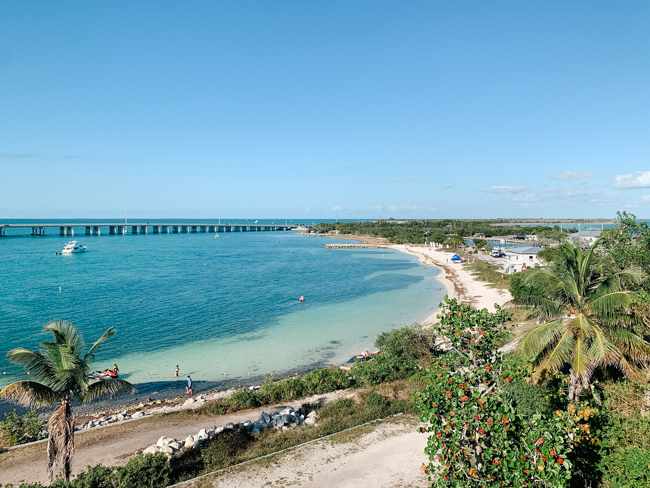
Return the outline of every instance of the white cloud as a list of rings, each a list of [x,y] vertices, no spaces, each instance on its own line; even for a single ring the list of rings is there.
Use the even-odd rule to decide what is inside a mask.
[[[549,179],[563,181],[571,181],[595,178],[601,175],[588,170],[580,172],[572,171],[565,171],[561,174],[549,173],[546,175]]]
[[[516,195],[512,196],[511,201],[520,203],[526,207],[536,202],[553,202],[561,204],[567,204],[580,205],[591,208],[594,207],[601,207],[609,205],[624,205],[620,193],[606,192],[601,187],[587,186],[580,186],[578,187],[563,188],[555,187],[545,187],[536,192],[523,195]]]
[[[345,207],[341,206],[336,206],[332,207],[332,210],[335,211],[341,211],[345,210]]]
[[[650,195],[643,195],[642,197],[642,201],[645,202],[650,202]]]
[[[447,189],[452,187],[454,185],[450,184],[446,184],[442,186],[443,189]]]
[[[633,173],[624,175],[615,175],[612,180],[612,187],[618,189],[645,188],[650,187],[650,171],[638,171]]]
[[[404,177],[400,178],[393,178],[387,181],[390,183],[396,183],[409,182],[413,182],[418,180],[418,178],[412,177]]]
[[[523,192],[527,190],[528,188],[524,186],[493,186],[489,188],[481,191],[488,193],[503,194],[510,193],[514,194]]]

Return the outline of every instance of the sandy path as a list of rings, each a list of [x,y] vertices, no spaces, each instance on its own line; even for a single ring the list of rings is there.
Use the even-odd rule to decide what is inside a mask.
[[[241,487],[260,488],[269,486],[322,488],[371,486],[381,488],[428,486],[427,478],[420,466],[429,462],[424,452],[428,436],[415,431],[420,422],[411,416],[399,416],[386,421],[344,432],[328,438],[297,447],[275,456],[228,469],[221,472],[179,485],[179,488],[234,488]]]
[[[390,248],[409,254],[417,256],[422,264],[435,266],[441,269],[441,274],[435,278],[446,287],[450,298],[455,298],[472,306],[479,309],[487,308],[490,312],[495,312],[494,304],[503,305],[512,298],[509,291],[490,287],[487,283],[476,280],[473,275],[463,268],[461,264],[454,264],[448,261],[451,254],[424,247],[415,247],[403,245],[391,245]],[[435,322],[437,312],[426,319],[423,323],[430,324]]]
[[[249,420],[256,420],[262,411],[268,412],[278,407],[269,406],[263,408],[222,416],[193,416],[186,414],[171,414],[161,417],[149,417],[95,429],[75,434],[75,446],[76,450],[73,466],[75,475],[89,466],[100,464],[107,466],[123,465],[138,451],[156,443],[161,436],[171,437],[183,440],[190,435],[196,435],[200,429],[224,425],[230,422],[237,423]],[[46,441],[0,453],[0,485],[11,483],[28,482],[47,482],[46,461]],[[345,391],[338,391],[323,395],[319,395],[288,403],[296,409],[305,403],[327,402],[350,393]]]

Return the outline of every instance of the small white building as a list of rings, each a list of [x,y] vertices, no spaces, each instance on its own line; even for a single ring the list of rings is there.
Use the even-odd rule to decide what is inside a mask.
[[[598,229],[591,228],[575,233],[567,235],[570,240],[575,238],[580,240],[580,242],[585,242],[590,246],[594,244],[597,239],[601,236],[602,230]]]
[[[537,253],[543,249],[540,247],[516,247],[516,248],[505,249],[504,270],[505,274],[512,274],[518,272],[524,271],[528,269],[541,266],[541,264],[537,257]]]

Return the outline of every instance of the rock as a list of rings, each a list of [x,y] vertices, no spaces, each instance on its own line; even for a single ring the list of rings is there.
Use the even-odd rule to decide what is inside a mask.
[[[167,445],[175,451],[179,450],[182,446],[181,443],[177,442],[178,441],[174,441],[170,443]]]
[[[208,436],[207,431],[205,429],[201,429],[198,434],[198,438],[203,439],[207,438]]]
[[[315,418],[313,417],[308,417],[308,418],[304,420],[304,424],[307,425],[312,426],[316,424],[317,422]]]
[[[161,447],[158,452],[170,454],[173,454],[174,450],[169,446],[163,446],[165,447]]]
[[[224,429],[224,427],[220,426],[218,427],[216,427],[215,431],[215,435],[221,433]]]
[[[193,449],[198,447],[202,444],[204,443],[205,439],[200,439],[200,438],[195,441],[193,446],[192,447]]]
[[[280,415],[286,415],[293,414],[294,411],[292,407],[288,406],[279,412],[277,413]]]
[[[125,419],[125,415],[121,414],[119,414],[116,416],[116,420],[119,421],[123,421]]]
[[[215,433],[215,429],[213,428],[209,429],[208,428],[207,433],[208,437],[212,437]]]
[[[258,419],[258,423],[268,424],[271,420],[271,418],[268,413],[264,412],[262,412],[259,417]]]
[[[260,433],[261,431],[261,429],[259,427],[255,426],[252,430],[251,432],[254,434]]]
[[[166,443],[168,439],[164,436],[163,436],[157,441],[156,446],[161,447],[166,446]]]
[[[141,411],[136,411],[131,417],[134,419],[141,418],[145,416],[146,415],[145,412]]]
[[[247,421],[242,424],[242,427],[247,430],[251,430],[253,427],[253,425],[251,421]]]
[[[314,419],[318,418],[318,415],[316,411],[314,411],[310,412],[307,416],[309,418],[316,418]]]
[[[196,401],[192,398],[187,399],[183,405],[184,406],[190,406],[194,404],[195,402]]]
[[[195,440],[194,436],[191,436],[191,435],[187,437],[184,443],[185,447],[192,447],[194,444]]]
[[[154,446],[150,446],[143,450],[143,454],[154,454],[159,451],[157,450],[159,449],[157,446],[153,445]]]
[[[224,430],[227,429],[234,429],[234,427],[233,423],[229,423],[223,426]]]

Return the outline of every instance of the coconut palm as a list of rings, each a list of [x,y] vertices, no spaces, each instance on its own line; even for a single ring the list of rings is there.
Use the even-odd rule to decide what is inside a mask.
[[[569,399],[577,398],[583,388],[588,387],[594,369],[603,366],[613,366],[632,378],[638,371],[637,366],[650,361],[650,344],[631,330],[638,318],[629,311],[632,304],[632,293],[624,290],[623,283],[639,281],[641,274],[638,270],[630,269],[610,273],[594,263],[595,251],[598,247],[598,241],[586,252],[568,243],[560,245],[557,259],[552,268],[528,270],[522,283],[541,291],[542,297],[525,297],[512,300],[509,305],[526,309],[530,316],[538,317],[543,323],[526,332],[517,347],[527,358],[531,358],[535,369],[532,381],[538,381],[545,372],[558,370],[566,364],[570,365],[571,378],[569,392]]]
[[[48,425],[48,473],[51,481],[54,477],[56,464],[60,466],[64,480],[68,481],[71,473],[71,465],[74,452],[74,417],[72,407],[72,401],[86,402],[96,398],[128,391],[135,391],[134,387],[126,381],[114,379],[89,382],[89,364],[99,350],[101,344],[116,333],[111,327],[85,352],[85,343],[82,335],[73,324],[63,321],[51,321],[43,329],[52,333],[54,337],[54,342],[40,342],[41,350],[37,352],[19,348],[10,351],[7,355],[10,361],[25,367],[33,381],[16,381],[0,391],[0,396],[26,406],[48,406],[60,404],[50,418]]]

